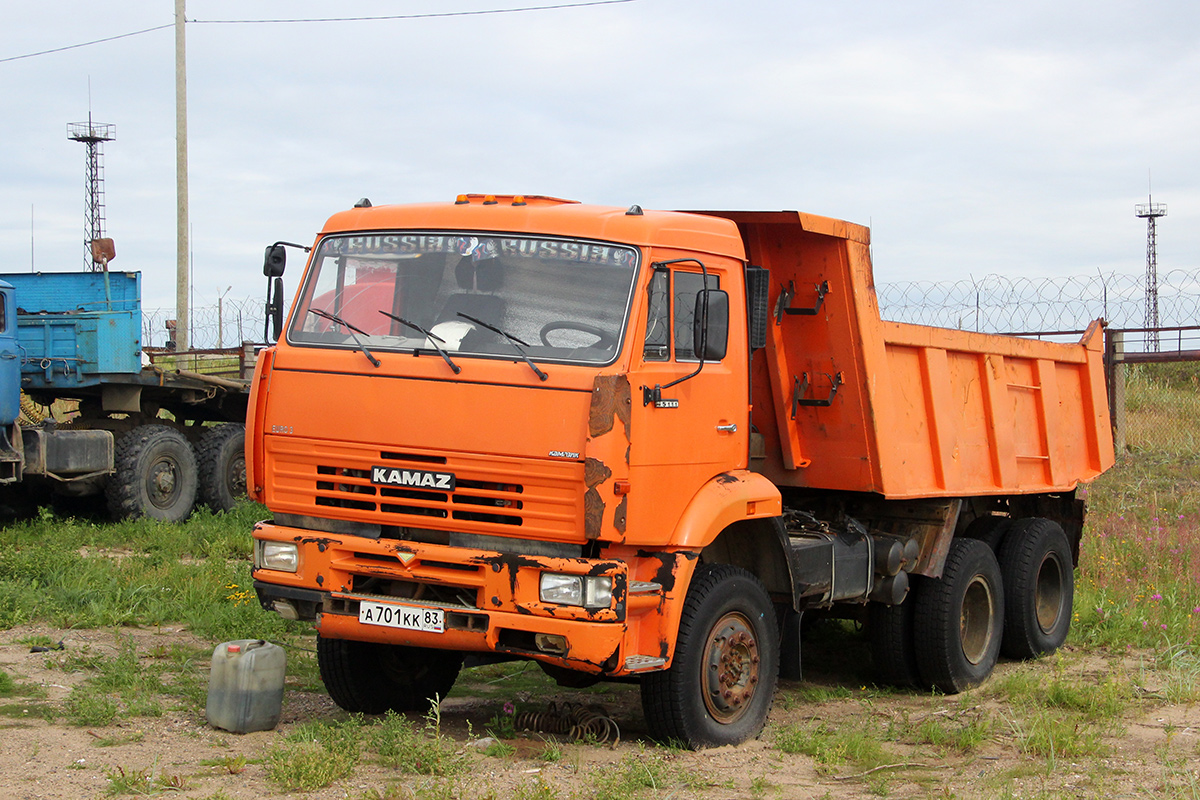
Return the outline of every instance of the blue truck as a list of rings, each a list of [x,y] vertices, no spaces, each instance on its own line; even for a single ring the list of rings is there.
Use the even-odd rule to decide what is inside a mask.
[[[245,494],[244,427],[249,382],[178,368],[184,353],[150,364],[142,345],[141,273],[100,271],[88,272],[0,274],[0,486],[20,484],[48,490],[52,497],[67,498],[102,494],[114,519],[149,517],[172,521],[185,519],[198,501],[220,511],[230,508]]]

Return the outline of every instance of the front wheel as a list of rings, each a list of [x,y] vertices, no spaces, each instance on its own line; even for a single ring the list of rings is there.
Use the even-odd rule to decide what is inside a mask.
[[[453,686],[463,663],[463,655],[459,652],[318,637],[317,646],[318,665],[321,677],[331,698],[338,706],[351,713],[379,714],[388,710],[401,711],[419,711],[427,709],[430,702],[444,698]]]
[[[679,742],[694,748],[740,743],[760,733],[771,704],[779,670],[780,640],[773,604],[761,582],[751,573],[735,566],[718,564],[698,566],[686,598],[679,626],[673,664],[668,670],[648,675],[641,682],[641,698],[646,721],[652,735],[659,740]]]

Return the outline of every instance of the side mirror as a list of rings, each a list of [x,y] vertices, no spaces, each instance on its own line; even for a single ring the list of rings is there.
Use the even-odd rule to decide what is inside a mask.
[[[266,248],[264,260],[263,275],[269,278],[276,278],[280,277],[284,274],[286,263],[286,252],[283,243],[276,243]]]
[[[727,349],[729,325],[729,303],[727,291],[716,289],[707,289],[697,292],[694,311],[693,326],[693,343],[695,356],[702,361],[719,361],[725,357]]]

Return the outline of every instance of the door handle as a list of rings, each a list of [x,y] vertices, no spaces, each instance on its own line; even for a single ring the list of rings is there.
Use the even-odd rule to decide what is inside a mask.
[[[722,432],[735,433],[737,430],[737,423],[728,423],[730,424],[717,425],[716,428],[717,431]]]

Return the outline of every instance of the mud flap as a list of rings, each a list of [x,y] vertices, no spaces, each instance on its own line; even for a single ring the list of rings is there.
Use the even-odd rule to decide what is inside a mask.
[[[780,678],[791,680],[802,680],[801,655],[801,629],[803,612],[797,612],[789,608],[781,612],[781,621]]]

